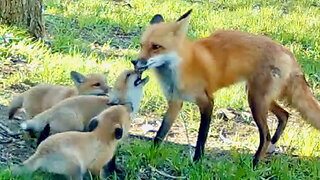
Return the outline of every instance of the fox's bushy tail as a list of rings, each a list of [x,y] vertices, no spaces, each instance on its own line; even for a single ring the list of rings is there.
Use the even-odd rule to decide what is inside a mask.
[[[290,81],[288,86],[287,93],[289,102],[299,111],[306,121],[310,123],[311,125],[320,130],[320,105],[318,101],[314,96],[311,91],[303,75],[299,74],[300,75],[294,75],[290,77]]]
[[[8,118],[11,119],[15,116],[14,115],[18,109],[22,107],[23,103],[23,96],[22,94],[14,98],[13,99],[10,104],[9,106],[8,113]]]

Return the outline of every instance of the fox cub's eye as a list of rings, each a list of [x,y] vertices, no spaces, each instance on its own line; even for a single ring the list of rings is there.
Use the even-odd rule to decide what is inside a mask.
[[[92,85],[93,86],[97,87],[101,85],[99,82]]]
[[[161,46],[156,44],[152,44],[152,50],[157,50],[163,47]]]

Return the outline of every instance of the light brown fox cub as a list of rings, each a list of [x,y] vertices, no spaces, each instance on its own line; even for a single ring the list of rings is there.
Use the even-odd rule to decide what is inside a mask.
[[[26,110],[27,119],[31,119],[36,115],[48,109],[62,100],[73,96],[80,95],[102,95],[108,93],[109,88],[106,79],[106,75],[102,74],[90,74],[86,75],[86,76],[74,71],[72,71],[70,75],[75,84],[75,88],[68,87],[57,85],[45,84],[41,84],[34,87],[18,96],[11,101],[9,108],[9,114],[8,112],[9,119],[13,119],[15,112],[20,108],[24,108],[25,112]]]
[[[109,108],[100,113],[96,118],[92,119],[90,126],[92,132],[76,132],[72,131],[56,134],[51,136],[41,143],[34,154],[30,158],[23,162],[23,166],[14,168],[13,173],[18,174],[24,172],[32,172],[40,168],[45,171],[70,176],[70,179],[75,180],[79,180],[83,179],[83,175],[89,170],[93,175],[98,175],[102,178],[109,174],[108,170],[109,168],[108,162],[111,161],[115,151],[117,142],[125,135],[126,135],[130,127],[130,116],[131,106],[117,105]]]
[[[194,159],[196,162],[204,152],[204,146],[206,141],[213,108],[213,93],[219,89],[236,83],[242,80],[247,81],[249,103],[253,117],[258,127],[260,135],[260,144],[253,161],[254,166],[265,156],[268,150],[272,151],[286,125],[289,114],[275,100],[284,99],[299,110],[306,120],[320,130],[320,104],[313,96],[304,77],[303,73],[292,52],[280,44],[265,36],[258,35],[237,31],[220,30],[215,32],[209,37],[197,40],[193,42],[187,38],[187,32],[191,10],[174,22],[165,23],[162,16],[158,14],[153,17],[150,25],[141,36],[141,49],[137,60],[132,62],[137,70],[142,71],[148,68],[154,68],[168,102],[169,107],[154,141],[155,145],[161,143],[175,120],[182,106],[183,101],[195,102],[200,110],[201,120]],[[268,110],[276,115],[279,121],[275,134],[271,138],[267,123],[267,114]]]
[[[47,132],[42,132],[38,140],[38,144],[49,135],[48,131],[52,131],[53,133],[69,131],[81,131],[85,130],[88,126],[89,120],[111,105],[114,104],[123,104],[128,103],[132,104],[133,110],[133,115],[137,112],[139,108],[141,99],[143,92],[143,87],[148,81],[148,77],[141,79],[140,74],[135,72],[132,70],[128,70],[123,72],[118,76],[114,85],[108,97],[98,96],[78,96],[69,98],[62,101],[55,105],[51,108],[37,115],[33,119],[26,121],[22,122],[21,128],[27,131],[38,132],[45,130]]]

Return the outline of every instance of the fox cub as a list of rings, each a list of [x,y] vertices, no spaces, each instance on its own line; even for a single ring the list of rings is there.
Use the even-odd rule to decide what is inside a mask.
[[[82,132],[72,131],[56,134],[49,137],[39,145],[35,153],[30,158],[23,162],[22,166],[12,168],[15,175],[22,173],[31,173],[39,168],[45,171],[68,176],[73,180],[82,180],[84,175],[88,170],[95,175],[100,175],[101,178],[109,174],[108,169],[108,163],[114,155],[117,142],[125,135],[126,135],[130,127],[130,115],[131,107],[121,105],[117,105],[109,108],[100,113],[96,118],[92,119],[91,132]]]
[[[40,84],[36,86],[16,97],[12,100],[9,106],[8,116],[11,120],[18,109],[23,108],[26,113],[27,119],[31,119],[38,114],[50,108],[56,104],[64,99],[74,96],[79,95],[102,95],[108,93],[109,88],[108,84],[106,80],[106,75],[102,74],[93,74],[83,75],[73,70],[70,75],[75,85],[75,88],[67,87],[58,85],[44,84]]]
[[[90,119],[98,114],[108,107],[113,104],[132,104],[133,110],[133,115],[137,112],[139,108],[141,99],[143,92],[143,87],[148,81],[148,77],[142,79],[139,73],[132,71],[127,70],[121,73],[118,77],[109,95],[111,97],[97,96],[78,96],[66,99],[53,106],[53,107],[37,115],[31,120],[25,121],[20,125],[23,130],[34,132],[40,132],[44,130],[41,134],[38,140],[38,144],[48,136],[50,130],[54,133],[69,131],[84,131],[88,126]]]

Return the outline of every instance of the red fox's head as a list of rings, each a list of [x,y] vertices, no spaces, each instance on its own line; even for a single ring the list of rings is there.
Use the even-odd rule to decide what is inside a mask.
[[[135,67],[136,70],[143,70],[147,68],[147,63],[149,59],[158,55],[162,55],[162,60],[170,60],[170,57],[174,56],[174,53],[178,53],[181,49],[185,38],[189,22],[191,10],[180,17],[177,21],[173,22],[165,23],[163,17],[159,14],[155,15],[152,19],[149,26],[142,35],[140,42],[141,49],[137,59],[132,61],[132,63]],[[158,62],[159,58],[153,60],[152,65],[156,66],[160,66],[162,62]],[[166,55],[171,55],[168,59]]]

